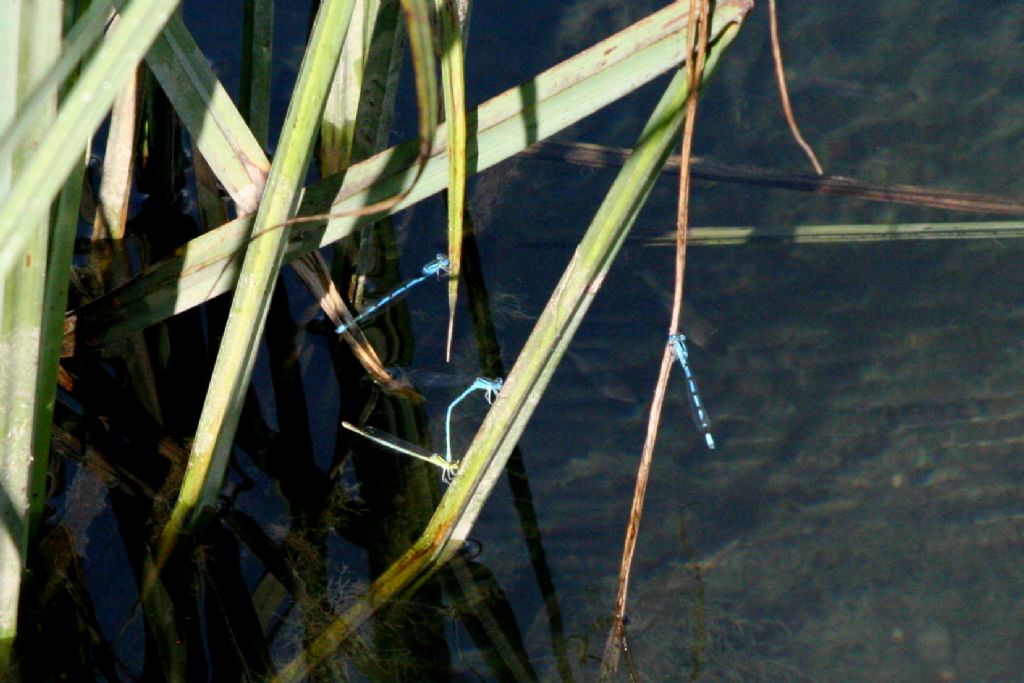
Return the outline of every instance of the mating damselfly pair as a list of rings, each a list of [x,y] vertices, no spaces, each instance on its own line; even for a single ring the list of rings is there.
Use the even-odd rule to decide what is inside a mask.
[[[442,469],[442,479],[447,482],[451,481],[457,471],[461,461],[455,459],[452,452],[451,435],[451,420],[454,407],[475,391],[483,391],[487,402],[492,404],[504,384],[501,378],[493,379],[477,377],[472,384],[450,403],[446,411],[445,426],[445,455],[441,456],[406,440],[368,425],[358,427],[347,422],[341,423],[345,428],[386,448],[434,464]]]

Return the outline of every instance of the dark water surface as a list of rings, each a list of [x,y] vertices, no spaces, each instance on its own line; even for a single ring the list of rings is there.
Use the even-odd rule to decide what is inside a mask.
[[[708,452],[692,424],[679,371],[670,386],[632,577],[628,634],[635,674],[641,681],[1018,681],[1024,664],[1024,344],[1022,245],[1012,240],[816,245],[777,244],[692,248],[687,266],[687,302],[716,330],[704,348],[689,348],[719,448]],[[479,557],[508,596],[527,653],[540,681],[595,680],[613,608],[618,568],[648,409],[669,319],[674,254],[648,239],[673,228],[676,182],[667,176],[658,185],[521,441],[554,595],[542,596],[507,486],[499,485],[475,528]],[[1024,64],[1021,59],[1024,6],[1013,2],[910,1],[881,3],[782,3],[781,23],[796,115],[828,172],[871,180],[1019,196]],[[474,179],[471,202],[506,368],[511,365],[614,176],[614,169],[595,170],[518,157]],[[475,7],[468,55],[471,101],[477,104],[648,13],[663,2],[481,2]],[[767,39],[767,3],[759,3],[705,95],[697,128],[696,155],[804,173],[809,168],[787,132],[774,90]],[[737,185],[696,183],[692,202],[696,226],[958,221],[962,216]],[[453,371],[443,365],[444,288],[427,286],[408,300],[417,342],[412,371],[475,374],[476,353],[466,311],[460,313]],[[630,147],[662,87],[662,80],[566,132],[562,138]],[[444,245],[443,209],[434,199],[399,217],[403,270],[409,276]],[[186,3],[186,21],[230,88],[239,78],[231,25],[212,21],[202,3]],[[307,12],[279,2],[275,87],[286,94],[300,55]],[[461,625],[443,618],[455,681],[493,680],[493,670]],[[284,511],[273,492],[242,493],[235,503],[270,523]],[[435,444],[443,439],[444,407],[459,389],[424,387]],[[366,579],[357,557],[339,548],[339,596]],[[484,407],[467,407],[457,423],[457,444],[466,445]],[[330,450],[338,413],[314,413],[314,429]],[[324,372],[322,351],[310,351],[309,380]],[[559,637],[566,641],[570,674],[555,656]],[[551,600],[557,601],[563,625],[551,628]]]
[[[993,240],[814,246],[769,245],[693,248],[688,262],[687,299],[718,330],[706,349],[691,348],[691,360],[711,416],[718,449],[709,453],[692,425],[679,372],[673,377],[647,499],[628,608],[631,655],[640,680],[688,680],[701,644],[699,681],[1014,681],[1020,676],[1024,638],[1024,507],[1021,418],[1024,396],[1021,244]],[[1021,48],[1021,8],[1013,3],[841,3],[781,7],[787,64],[803,76],[791,89],[802,127],[829,172],[876,180],[1019,196],[1016,154],[1022,140],[1017,121],[1022,68],[1005,57]],[[672,250],[629,241],[521,441],[579,680],[594,680],[613,605],[622,538],[669,312]],[[537,313],[614,175],[521,158],[483,175],[474,200],[487,208],[484,253],[492,286],[527,313]],[[707,93],[698,125],[697,155],[791,170],[807,169],[781,118],[769,67],[765,7],[757,7]],[[696,225],[764,225],[957,220],[937,212],[698,182],[693,197]],[[505,492],[499,489],[477,528],[485,561],[512,595],[527,646],[544,680],[558,680],[548,619]],[[630,145],[658,86],[570,130],[564,138]],[[661,181],[634,231],[642,236],[672,228],[675,183]],[[620,3],[567,3],[565,13],[593,31],[626,18]],[[501,331],[507,363],[513,358],[532,323],[512,315]],[[573,27],[564,22],[551,45],[571,44]],[[464,665],[485,672],[481,661],[463,650]]]

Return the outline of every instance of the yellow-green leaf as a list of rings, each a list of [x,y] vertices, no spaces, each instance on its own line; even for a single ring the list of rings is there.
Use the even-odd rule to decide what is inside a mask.
[[[449,172],[447,202],[449,266],[450,270],[448,288],[449,318],[446,345],[446,359],[450,358],[461,267],[462,235],[467,173],[466,164],[467,122],[466,115],[464,53],[458,14],[451,0],[436,0],[440,29],[441,65],[448,152],[448,166]]]

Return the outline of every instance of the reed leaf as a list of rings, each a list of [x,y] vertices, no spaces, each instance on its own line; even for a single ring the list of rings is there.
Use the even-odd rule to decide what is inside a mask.
[[[433,45],[430,0],[400,0],[406,19],[406,27],[412,60],[417,99],[419,132],[418,141],[418,165],[416,179],[421,175],[433,149],[435,136],[437,133],[438,101]],[[404,193],[388,200],[383,204],[393,206]]]
[[[83,58],[102,36],[113,5],[113,0],[95,0],[69,30],[64,39],[64,50],[58,59],[34,86],[32,92],[18,108],[18,116],[0,131],[0,156],[10,152],[36,122],[36,116],[45,110],[68,77]],[[6,75],[14,72],[5,70]]]
[[[267,229],[279,225],[294,214],[304,179],[308,169],[324,104],[352,14],[355,0],[328,0],[320,6],[313,27],[308,48],[302,62],[263,200],[254,223],[253,238],[248,247],[240,281],[244,284],[236,290],[179,496],[168,523],[162,531],[155,563],[158,569],[169,555],[180,533],[195,521],[196,514],[214,506],[231,451],[243,400],[251,374],[259,339],[262,333],[273,288],[288,242],[288,229]]]
[[[178,14],[167,22],[165,29],[154,42],[145,60],[173,105],[178,116],[195,140],[198,147],[229,195],[235,201],[239,214],[249,214],[256,210],[261,198],[269,169],[269,163],[260,143],[250,130],[225,89],[218,80]]]
[[[519,356],[503,388],[468,449],[457,474],[424,532],[408,551],[371,584],[367,592],[317,638],[304,653],[281,670],[276,681],[296,681],[306,674],[305,666],[314,666],[343,643],[378,607],[430,573],[437,564],[450,558],[466,538],[542,395],[560,359],[598,290],[680,134],[688,88],[685,68],[675,75],[596,215]],[[751,2],[737,2],[719,6],[737,10],[715,18],[714,41],[709,47],[705,78],[711,73],[736,34]]]
[[[403,30],[400,0],[363,0],[356,8],[325,110],[321,131],[319,156],[321,177],[341,173],[355,161],[364,159],[383,147],[390,131],[395,93],[397,89],[397,65],[402,64]]]
[[[554,134],[657,77],[682,61],[687,9],[682,3],[673,4],[526,82],[489,100],[469,115],[468,165],[479,172]],[[102,346],[105,341],[154,324],[230,290],[237,280],[241,256],[249,238],[252,217],[242,217],[187,243],[171,257],[151,267],[123,287],[69,314],[64,353],[73,354],[77,345]],[[447,151],[436,149],[415,186],[411,186],[419,143],[412,141],[387,150],[349,168],[344,175],[325,179],[305,189],[301,214],[342,213],[413,188],[394,211],[446,188],[448,180]],[[329,225],[301,225],[294,228],[286,259],[292,260],[322,245],[333,243],[375,219],[351,215],[330,221]],[[713,32],[740,16],[745,3],[733,1],[718,6]]]
[[[353,141],[351,160],[355,162],[363,160],[387,147],[394,116],[394,107],[404,52],[406,32],[402,19],[402,10],[400,0],[379,0],[365,62],[357,119],[358,124]]]
[[[0,272],[6,272],[31,238],[33,232],[22,227],[35,224],[45,216],[52,202],[71,170],[80,158],[80,153],[109,110],[114,97],[146,52],[178,4],[178,0],[136,0],[126,6],[118,27],[107,36],[63,102],[56,118],[26,166],[19,174],[0,207]]]
[[[379,2],[375,0],[363,0],[357,3],[326,103],[321,124],[318,157],[321,176],[333,175],[342,171],[350,165],[370,37],[376,19]]]
[[[448,170],[447,204],[449,273],[448,288],[449,317],[446,345],[446,359],[450,358],[461,268],[461,259],[467,173],[467,127],[465,85],[464,48],[457,9],[451,0],[435,0],[438,18],[444,107],[447,136]]]
[[[321,213],[317,218],[331,221],[346,216],[363,216],[379,214],[390,211],[405,200],[427,165],[437,133],[438,101],[436,80],[434,76],[435,62],[433,48],[430,0],[401,0],[401,6],[405,16],[415,83],[418,114],[418,151],[416,159],[416,170],[409,187],[370,204],[339,212]],[[297,222],[311,222],[314,218],[304,218]]]
[[[40,209],[12,226],[20,227],[20,241],[4,250],[10,257],[0,271],[0,434],[4,434],[0,450],[0,577],[0,675],[8,671],[17,627],[18,604],[32,527],[38,522],[45,496],[54,388],[40,383],[55,376],[57,359],[53,340],[61,331],[52,324],[60,319],[46,315],[46,305],[59,304],[58,287],[67,283],[67,270],[47,272],[52,195],[47,199],[36,198]],[[59,0],[20,4],[5,3],[0,9],[0,87],[0,126],[15,120],[20,105],[59,57],[63,15]],[[44,105],[38,106],[34,119],[9,151],[0,152],[0,197],[17,187],[20,177],[32,163],[40,140],[46,135],[57,111],[57,91],[51,90]],[[47,277],[56,281],[49,289]],[[76,157],[81,162],[81,147]]]
[[[985,239],[1007,239],[1024,237],[1024,224],[1020,221],[998,221],[992,222],[896,223],[827,225],[712,227],[691,229],[688,243],[695,245],[735,245],[761,241],[827,244],[912,240]],[[669,243],[666,236],[649,240],[646,244],[650,246],[663,246]]]

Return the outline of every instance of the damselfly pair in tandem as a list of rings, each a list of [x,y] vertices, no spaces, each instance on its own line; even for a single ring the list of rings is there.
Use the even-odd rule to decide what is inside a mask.
[[[454,459],[451,441],[451,420],[454,407],[475,391],[483,391],[487,402],[492,404],[503,386],[503,380],[478,377],[471,385],[450,403],[446,411],[445,426],[445,441],[446,447],[444,457],[423,447],[391,434],[367,425],[359,427],[347,422],[342,423],[343,427],[385,448],[434,464],[442,469],[442,481],[450,482],[458,470],[460,461]]]

